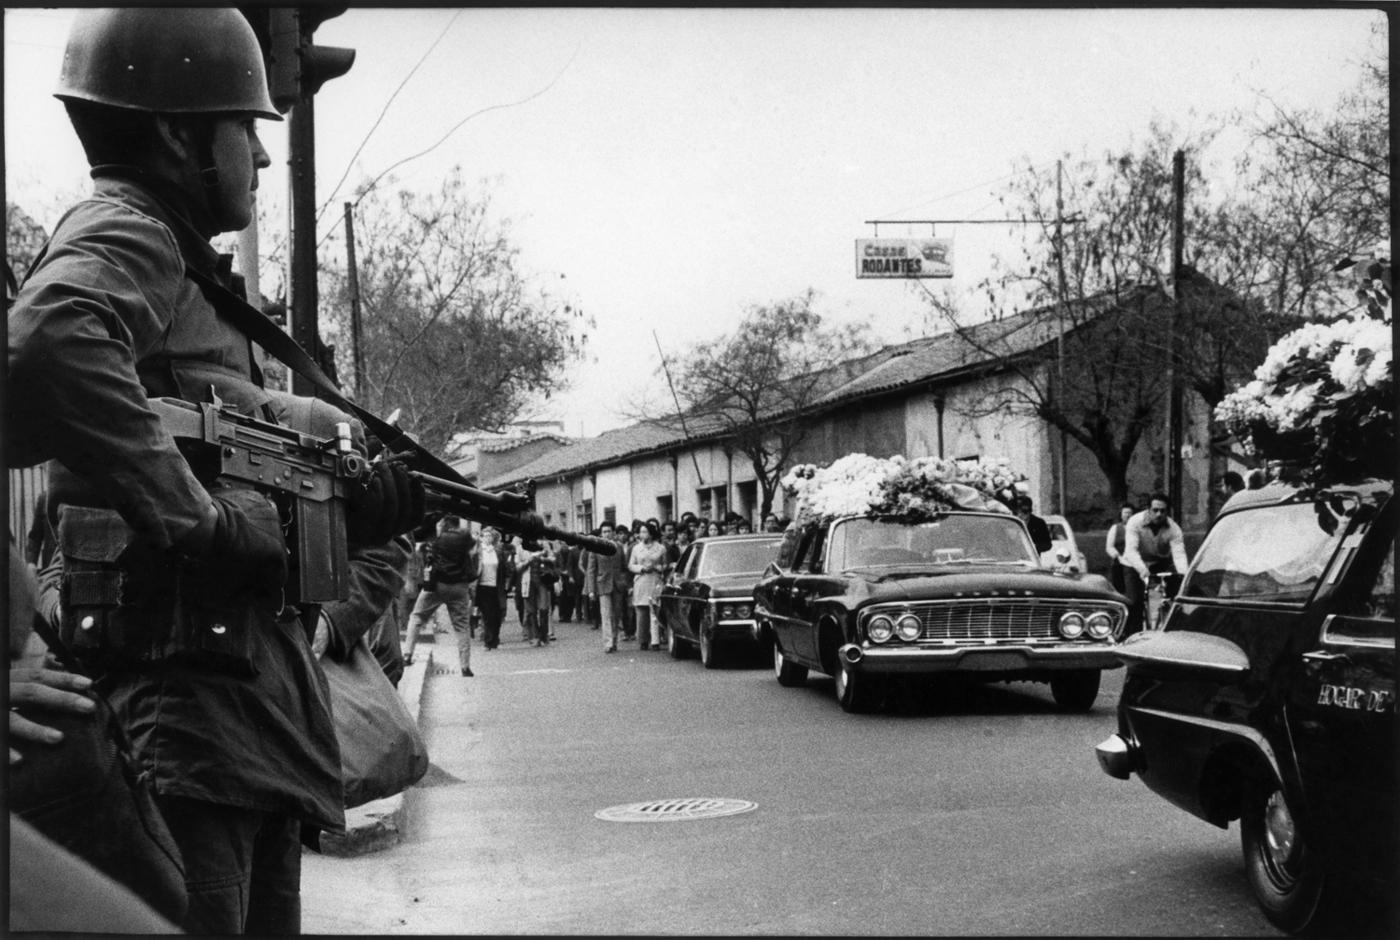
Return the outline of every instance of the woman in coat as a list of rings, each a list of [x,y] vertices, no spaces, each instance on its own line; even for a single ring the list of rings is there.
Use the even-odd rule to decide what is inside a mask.
[[[665,548],[657,539],[657,530],[649,523],[644,523],[638,531],[639,537],[630,550],[628,567],[633,574],[632,605],[635,611],[639,649],[660,649],[660,625],[653,620],[652,602],[659,594],[667,561]]]

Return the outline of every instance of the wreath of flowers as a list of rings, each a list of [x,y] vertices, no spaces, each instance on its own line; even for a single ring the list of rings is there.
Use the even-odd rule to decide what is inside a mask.
[[[1008,505],[1018,486],[1028,478],[1012,469],[1006,459],[954,461],[930,456],[908,460],[901,455],[883,459],[861,454],[849,454],[824,467],[808,464],[796,466],[781,480],[785,491],[796,499],[794,523],[799,526],[812,521],[827,521],[844,515],[893,516],[913,522],[928,521],[944,513],[957,510],[1012,512]]]
[[[1368,265],[1362,269],[1363,290],[1383,291],[1385,302],[1379,317],[1362,315],[1329,323],[1311,323],[1283,337],[1271,348],[1251,381],[1222,400],[1214,414],[1258,458],[1278,462],[1280,477],[1289,482],[1315,486],[1374,477],[1393,479],[1396,470],[1395,399],[1389,295],[1389,261],[1380,261],[1384,281]]]

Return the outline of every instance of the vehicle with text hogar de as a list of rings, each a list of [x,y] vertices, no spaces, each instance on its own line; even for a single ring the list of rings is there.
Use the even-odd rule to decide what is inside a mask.
[[[1118,650],[1128,667],[1118,710],[1118,730],[1095,749],[1104,772],[1124,780],[1135,774],[1152,790],[1193,815],[1223,828],[1238,819],[1247,881],[1268,920],[1287,931],[1355,929],[1351,919],[1377,916],[1376,899],[1393,898],[1397,888],[1397,781],[1395,569],[1396,510],[1389,481],[1372,481],[1311,491],[1277,484],[1236,494],[1213,523],[1159,631],[1133,635]]]
[[[673,658],[684,658],[692,647],[698,649],[701,662],[707,670],[720,667],[740,650],[755,649],[762,640],[753,612],[753,587],[775,554],[783,536],[774,532],[705,537],[686,547],[661,590],[658,603],[660,621],[667,633],[669,650]]]
[[[754,590],[759,626],[772,635],[774,671],[783,686],[803,685],[811,669],[833,676],[840,707],[853,713],[876,708],[894,679],[935,682],[952,675],[986,681],[1048,681],[1057,704],[1068,710],[1089,710],[1097,696],[1101,671],[1121,665],[1113,651],[1126,619],[1126,602],[1101,576],[1060,573],[1043,568],[1024,524],[993,493],[987,470],[930,459],[862,464],[848,457],[823,470],[798,468],[813,475],[785,480],[799,495],[799,510],[776,560]],[[830,490],[847,494],[834,500],[822,494]]]

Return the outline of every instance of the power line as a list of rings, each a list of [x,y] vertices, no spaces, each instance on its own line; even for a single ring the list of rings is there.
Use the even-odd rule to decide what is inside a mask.
[[[489,112],[523,105],[550,91],[577,58],[582,44],[576,47],[570,58],[544,87],[516,101],[487,106],[469,114],[455,125],[437,141],[426,149],[397,161],[378,174],[363,190],[351,206],[357,206],[371,192],[386,175],[403,165],[428,154],[444,143],[463,126],[471,120]],[[332,226],[317,243],[318,247],[336,230]]]
[[[432,44],[402,80],[388,99],[373,125],[366,134],[355,151],[349,159],[343,174],[317,213],[316,219],[319,222],[325,211],[349,176],[355,160],[363,150],[370,138],[380,125],[391,105],[409,81],[440,43],[464,11],[459,9]]]
[[[1051,162],[1047,161],[1044,165],[1028,167],[1026,171],[1016,170],[995,179],[975,184],[960,190],[933,197],[911,205],[886,213],[886,215],[895,215],[931,204],[946,199],[1009,180],[1023,172],[1032,172],[1049,166]]]
[[[329,196],[316,213],[315,218],[318,224],[329,205],[349,175],[356,159],[363,150],[370,138],[382,122],[389,108],[408,82],[437,47],[463,11],[459,9],[439,35],[405,76],[387,100],[376,120],[368,131],[347,163],[345,170]],[[286,238],[285,233],[268,253],[275,257],[285,243]],[[322,238],[317,247],[326,239]]]

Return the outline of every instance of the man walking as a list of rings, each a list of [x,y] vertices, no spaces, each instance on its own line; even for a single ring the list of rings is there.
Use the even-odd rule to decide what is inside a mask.
[[[477,560],[473,553],[474,541],[457,516],[449,515],[443,518],[441,532],[430,545],[424,583],[411,614],[408,630],[411,636],[430,622],[439,607],[445,606],[457,642],[461,675],[468,678],[474,675],[470,667],[471,653],[471,583],[477,579]]]
[[[599,528],[600,537],[619,542],[619,551],[611,555],[604,555],[593,552],[586,552],[584,589],[589,599],[596,599],[599,605],[605,653],[617,652],[619,636],[623,629],[623,612],[627,602],[626,567],[625,554],[613,523],[604,521]]]

